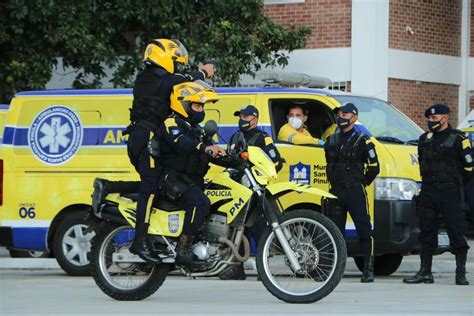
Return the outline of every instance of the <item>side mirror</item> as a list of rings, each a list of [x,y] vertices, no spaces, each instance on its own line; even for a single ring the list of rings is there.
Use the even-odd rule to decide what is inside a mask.
[[[206,122],[203,128],[206,136],[210,138],[211,138],[216,134],[218,130],[218,126],[216,122],[214,120],[210,120]]]
[[[247,143],[242,132],[241,133],[240,131],[235,133],[231,140],[232,141],[228,144],[228,148],[227,150],[228,154],[232,155],[239,154],[244,151],[245,151],[247,147]]]

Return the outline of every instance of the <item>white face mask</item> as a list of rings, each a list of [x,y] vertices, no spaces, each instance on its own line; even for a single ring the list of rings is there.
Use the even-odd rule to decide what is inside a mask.
[[[290,117],[288,120],[288,122],[293,128],[298,129],[303,125],[303,123],[301,119],[297,117]]]

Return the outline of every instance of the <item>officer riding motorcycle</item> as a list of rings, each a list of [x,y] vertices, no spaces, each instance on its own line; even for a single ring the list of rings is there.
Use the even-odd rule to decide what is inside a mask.
[[[269,225],[263,232],[258,245],[256,260],[258,274],[264,286],[277,298],[290,303],[307,303],[319,300],[330,294],[340,281],[344,271],[347,253],[342,235],[332,221],[321,214],[308,209],[300,209],[286,212],[277,199],[293,192],[312,194],[316,197],[336,198],[331,194],[308,185],[290,182],[273,182],[277,176],[274,163],[261,148],[247,145],[243,134],[234,136],[226,151],[212,144],[211,138],[217,130],[217,125],[214,121],[214,133],[209,132],[209,121],[202,129],[199,125],[205,117],[203,109],[205,103],[217,101],[217,93],[203,82],[197,81],[177,85],[171,97],[171,107],[173,114],[166,119],[158,131],[160,142],[149,142],[146,149],[154,155],[158,155],[157,162],[163,169],[159,180],[161,196],[150,201],[149,226],[147,231],[153,254],[159,258],[159,263],[142,259],[130,250],[135,233],[137,200],[136,195],[108,194],[103,206],[93,213],[96,222],[94,228],[96,235],[93,240],[90,257],[91,273],[96,283],[104,293],[117,300],[141,300],[151,295],[159,289],[170,270],[179,269],[188,276],[194,277],[219,276],[232,266],[246,261],[250,255],[249,243],[244,234],[245,227],[251,227],[262,214]],[[205,183],[203,179],[208,170],[210,161],[226,166],[218,172],[210,172]],[[243,256],[238,251],[242,244],[244,251]]]
[[[162,39],[153,39],[146,48],[144,54],[145,69],[139,73],[135,81],[133,92],[134,97],[130,115],[131,124],[123,134],[130,134],[127,145],[128,157],[140,176],[140,182],[114,182],[103,179],[95,179],[94,184],[94,189],[92,208],[97,210],[107,194],[113,192],[122,193],[139,192],[136,220],[137,222],[135,240],[130,250],[145,260],[158,262],[159,258],[150,251],[150,246],[146,236],[151,202],[157,194],[158,182],[161,169],[147,149],[147,142],[156,140],[156,134],[159,126],[170,114],[169,100],[174,86],[184,82],[204,79],[213,76],[214,66],[210,64],[201,66],[199,71],[186,75],[176,73],[178,66],[188,64],[188,53],[186,49],[178,40]]]
[[[203,81],[199,81],[185,83],[175,86],[170,101],[170,107],[173,112],[164,122],[158,133],[162,143],[160,157],[160,161],[163,171],[160,181],[162,194],[175,202],[178,206],[186,211],[184,226],[177,251],[176,263],[188,265],[199,264],[195,259],[191,248],[194,236],[209,213],[209,200],[204,194],[204,177],[209,168],[209,159],[219,156],[225,156],[225,151],[219,147],[212,144],[211,140],[205,139],[203,129],[198,125],[205,119],[204,105],[208,102],[216,102],[218,97],[214,90]]]

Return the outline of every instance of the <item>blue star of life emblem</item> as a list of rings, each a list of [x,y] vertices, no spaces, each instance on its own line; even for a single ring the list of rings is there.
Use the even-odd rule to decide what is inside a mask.
[[[72,159],[82,144],[83,132],[80,120],[76,113],[71,109],[64,106],[51,106],[38,114],[33,121],[28,132],[28,144],[35,156],[41,161],[47,164],[54,165],[58,165],[63,164]]]

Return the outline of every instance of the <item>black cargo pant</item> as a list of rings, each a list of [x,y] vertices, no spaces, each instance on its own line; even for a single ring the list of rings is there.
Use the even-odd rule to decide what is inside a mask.
[[[127,147],[128,155],[131,162],[140,176],[140,180],[138,191],[137,207],[136,212],[136,227],[137,233],[141,233],[145,223],[149,223],[150,210],[154,199],[158,194],[158,182],[160,174],[160,169],[155,160],[149,153],[147,147],[148,141],[154,136],[153,132],[141,127],[135,127],[129,137]]]
[[[206,195],[203,192],[202,188],[198,185],[190,185],[184,192],[179,199],[174,202],[182,209],[184,209],[186,213],[184,221],[183,234],[191,236],[194,236],[202,225],[204,221],[205,217],[209,215],[210,207],[210,202]]]
[[[438,245],[438,239],[437,239],[439,223],[438,224],[439,214],[442,216],[453,251],[461,253],[469,248],[464,236],[466,225],[465,214],[461,207],[461,189],[460,185],[453,183],[437,183],[433,184],[423,184],[418,199],[418,212],[421,230],[419,239],[421,246],[421,256],[432,256]]]
[[[330,217],[340,229],[344,236],[347,217],[347,211],[351,215],[358,235],[361,248],[365,256],[372,255],[374,254],[374,243],[372,229],[369,212],[367,194],[364,185],[360,183],[348,185],[336,184],[330,188],[330,193],[336,195],[338,199],[335,201],[337,206],[332,208]]]

